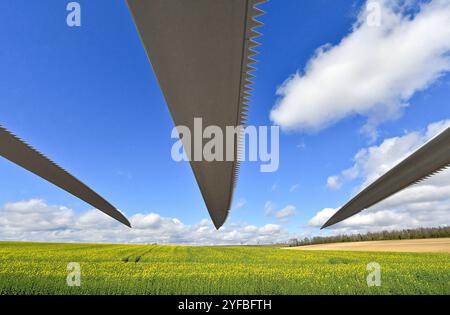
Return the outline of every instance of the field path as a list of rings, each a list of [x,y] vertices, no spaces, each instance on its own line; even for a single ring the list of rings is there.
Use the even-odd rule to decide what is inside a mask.
[[[443,238],[439,239],[428,239],[406,240],[379,241],[359,242],[339,243],[315,245],[292,247],[286,249],[293,250],[316,251],[327,250],[350,251],[399,252],[431,252],[450,253],[450,238]]]

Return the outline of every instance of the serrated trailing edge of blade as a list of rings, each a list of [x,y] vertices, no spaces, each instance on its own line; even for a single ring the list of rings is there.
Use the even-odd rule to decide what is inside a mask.
[[[44,159],[55,167],[68,174],[69,174],[68,171],[63,168],[57,164],[49,158],[43,154],[27,142],[6,128],[1,125],[0,126],[0,132],[4,132],[8,134],[18,142],[22,143],[24,145],[31,151],[32,151],[39,156]]]
[[[22,143],[25,146],[31,151],[35,154],[46,160],[47,162],[56,168],[69,175],[72,176],[67,170],[60,166],[52,160],[35,148],[30,144],[6,128],[1,125],[0,126],[0,132],[4,132],[8,134],[18,142]]]
[[[419,179],[415,182],[409,186],[408,187],[421,184],[426,181],[437,175],[439,175],[438,174],[450,169],[450,163],[446,165],[427,175],[422,178]]]
[[[37,175],[41,177],[49,182],[73,195],[82,200],[95,207],[91,199],[95,199],[94,203],[98,203],[103,205],[106,209],[97,208],[101,211],[125,225],[131,227],[129,222],[124,215],[108,202],[82,182],[72,175],[66,170],[53,161],[22,139],[6,128],[0,125],[0,135],[6,142],[14,143],[13,147],[24,149],[27,154],[27,163],[23,162],[21,163],[10,158],[11,153],[6,153],[7,149],[2,150],[0,147],[0,156],[1,156]],[[91,202],[82,197],[82,193],[72,192],[63,187],[59,184],[47,179],[50,177],[55,176],[58,172],[68,181],[76,182],[78,186],[82,186],[85,191],[89,191]],[[28,162],[34,160],[34,163],[38,163],[40,158],[43,165],[44,164],[50,165],[52,169],[52,174],[46,174],[45,176],[37,170],[36,164],[32,168]],[[13,141],[5,140],[6,139],[9,139]],[[26,166],[23,164],[29,164]]]
[[[338,223],[362,211],[371,207],[405,189],[423,182],[443,171],[450,168],[450,128],[448,128],[430,140],[404,160],[363,190],[332,216],[322,227],[322,229]]]
[[[241,80],[239,99],[239,109],[237,121],[237,126],[239,129],[236,141],[235,160],[232,182],[232,191],[229,209],[231,209],[231,205],[233,198],[233,193],[236,187],[239,174],[240,162],[244,157],[245,153],[244,142],[245,135],[244,131],[247,121],[251,98],[253,89],[252,86],[255,83],[251,80],[257,78],[254,72],[258,69],[253,65],[258,61],[254,58],[259,54],[256,48],[262,45],[254,39],[263,35],[255,30],[265,24],[256,19],[266,13],[257,7],[269,0],[247,0],[247,9],[245,31],[244,51],[242,63]]]

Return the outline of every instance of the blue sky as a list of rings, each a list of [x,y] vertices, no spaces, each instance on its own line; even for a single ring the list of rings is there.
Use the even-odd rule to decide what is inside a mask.
[[[173,124],[161,93],[124,1],[79,1],[82,9],[82,27],[70,29],[66,24],[66,1],[58,0],[37,1],[8,0],[0,2],[0,124],[14,132],[99,192],[130,217],[137,214],[157,214],[163,218],[175,218],[187,226],[195,226],[209,217],[189,165],[172,161],[170,151],[174,141],[170,136]],[[355,166],[355,154],[363,148],[381,147],[385,140],[403,136],[415,131],[424,134],[430,125],[450,118],[450,77],[447,70],[401,101],[408,105],[396,119],[384,118],[375,126],[378,136],[375,140],[361,131],[371,114],[346,114],[332,122],[318,128],[283,128],[280,141],[280,169],[274,173],[259,173],[259,163],[243,163],[235,196],[235,204],[224,230],[232,230],[234,226],[278,228],[282,237],[320,233],[309,221],[323,209],[341,207],[370,175],[364,174],[348,180],[338,179],[340,187],[327,187],[327,179]],[[315,50],[326,44],[337,45],[353,32],[352,28],[364,5],[365,1],[343,0],[325,0],[315,1],[282,0],[269,2],[262,7],[269,13],[260,19],[264,22],[255,90],[249,120],[251,125],[272,125],[271,112],[284,97],[276,94],[278,88],[295,73],[306,74],[305,66],[315,55]],[[0,205],[40,199],[44,206],[58,205],[71,209],[76,216],[91,210],[90,206],[5,160],[0,160]],[[284,220],[277,219],[276,213],[290,205],[296,214]],[[357,52],[348,58],[359,58]],[[271,216],[265,209],[270,204]],[[440,224],[448,223],[444,217]]]

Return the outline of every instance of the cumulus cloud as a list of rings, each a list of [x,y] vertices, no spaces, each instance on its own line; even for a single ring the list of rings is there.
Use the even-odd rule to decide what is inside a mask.
[[[338,210],[339,209],[329,208],[325,208],[317,213],[314,217],[309,220],[308,225],[308,226],[313,227],[320,227],[325,223],[326,223],[329,218],[335,214]]]
[[[340,181],[339,176],[329,176],[327,180],[327,187],[332,190],[338,190],[340,189],[342,185]]]
[[[31,200],[12,203],[7,203],[1,211],[3,215],[0,216],[0,226],[7,226],[14,231],[47,231],[45,230],[56,231],[66,228],[73,222],[74,216],[72,210],[61,206],[49,206],[41,200]],[[34,209],[35,211],[30,213],[29,209]]]
[[[358,214],[338,224],[332,228],[335,233],[342,233],[361,232],[386,229],[388,230],[408,228],[425,227],[446,226],[450,224],[450,170],[446,170],[419,184],[411,187],[397,194],[373,207]],[[354,158],[354,165],[349,169],[343,171],[341,177],[349,180],[362,179],[363,184],[358,187],[358,192],[380,177],[431,139],[450,126],[450,119],[431,124],[424,131],[416,131],[407,133],[402,136],[386,139],[380,145],[360,150]],[[309,226],[318,227],[322,226],[338,209],[327,208],[317,213],[308,223]]]
[[[376,137],[376,126],[381,122],[399,117],[410,98],[417,92],[425,89],[450,70],[450,2],[446,0],[435,0],[420,4],[416,1],[379,0],[380,14],[380,26],[375,26],[368,22],[376,12],[362,10],[350,34],[344,38],[336,46],[328,45],[319,48],[307,64],[303,72],[297,72],[285,81],[277,92],[279,99],[271,114],[271,119],[285,129],[315,131],[326,127],[348,116],[359,115],[368,118],[363,130]]]
[[[287,206],[276,213],[276,218],[280,220],[287,220],[287,219],[296,215],[296,207],[291,205],[289,205]]]
[[[175,218],[167,218],[155,213],[133,215],[130,219],[133,229],[125,227],[101,212],[93,210],[77,214],[72,210],[66,207],[49,205],[43,200],[33,199],[33,200],[9,203],[0,208],[0,240],[30,241],[73,242],[135,243],[184,244],[201,245],[273,243],[286,241],[289,237],[288,231],[276,224],[269,224],[258,227],[253,225],[237,224],[229,224],[217,232],[210,221],[205,219],[196,224],[187,225]]]

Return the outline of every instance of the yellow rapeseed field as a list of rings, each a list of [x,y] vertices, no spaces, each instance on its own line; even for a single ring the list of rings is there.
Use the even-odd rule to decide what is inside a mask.
[[[200,247],[141,245],[56,244],[40,243],[22,243],[0,242],[0,294],[271,294],[450,294],[450,254],[351,252],[317,252],[295,251],[266,247]],[[370,272],[366,268],[371,261],[381,265],[381,287],[368,287],[366,279]],[[81,269],[80,286],[68,286],[66,280],[70,271],[66,268],[70,262],[78,263]]]

